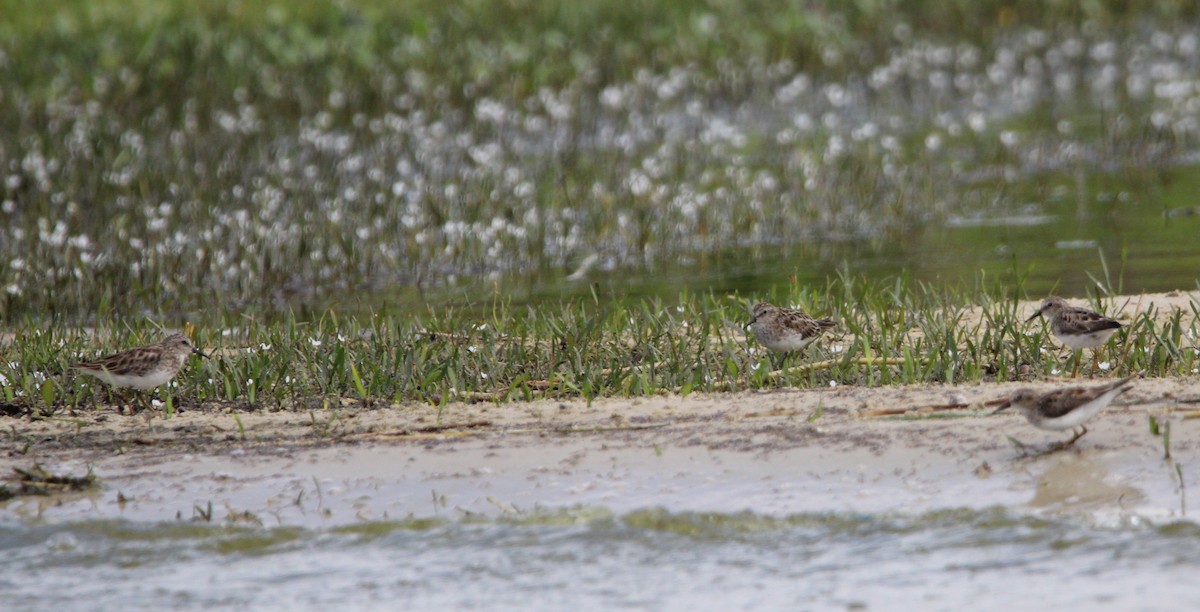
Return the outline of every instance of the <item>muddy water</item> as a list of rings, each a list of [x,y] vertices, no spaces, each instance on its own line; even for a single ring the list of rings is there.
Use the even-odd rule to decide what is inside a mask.
[[[279,452],[265,455],[137,455],[97,461],[95,468],[105,484],[99,491],[56,499],[22,498],[0,509],[0,588],[10,609],[179,608],[315,609],[337,604],[380,609],[642,607],[658,609],[795,607],[891,609],[901,604],[932,609],[1024,605],[1168,608],[1196,594],[1190,578],[1200,566],[1200,528],[1187,520],[1184,493],[1156,448],[1097,446],[1043,457],[1021,458],[1011,448],[989,447],[967,461],[900,448],[853,451],[808,447],[765,453],[602,443],[594,439],[568,439],[523,446],[484,440],[437,446],[377,446]]]
[[[209,609],[213,608],[318,609],[332,605],[380,609],[590,609],[624,607],[670,609],[848,608],[1009,609],[1014,605],[1162,609],[1195,599],[1194,574],[1200,563],[1200,529],[1191,523],[1098,528],[1063,519],[1042,520],[995,510],[956,510],[915,515],[803,514],[774,517],[751,513],[675,513],[654,509],[614,515],[598,509],[577,509],[516,521],[497,519],[445,522],[410,521],[369,523],[350,530],[258,529],[96,521],[0,530],[0,546],[6,560],[3,588],[8,609]]]

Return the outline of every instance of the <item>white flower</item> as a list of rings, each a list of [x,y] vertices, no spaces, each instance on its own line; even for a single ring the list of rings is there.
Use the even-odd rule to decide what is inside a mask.
[[[310,344],[314,347],[318,347],[322,346],[322,342],[319,340],[315,338],[310,338],[309,340]]]

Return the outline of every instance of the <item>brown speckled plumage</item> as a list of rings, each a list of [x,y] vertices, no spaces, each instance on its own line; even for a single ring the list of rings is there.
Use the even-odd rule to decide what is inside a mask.
[[[95,360],[72,364],[72,368],[96,377],[111,385],[119,387],[132,387],[136,389],[149,389],[165,383],[175,376],[186,362],[187,357],[191,352],[207,358],[184,334],[174,333],[156,343],[128,350]]]
[[[752,309],[752,318],[746,326],[751,328],[758,342],[772,352],[785,353],[802,349],[827,330],[836,325],[834,321],[827,319],[815,319],[801,310],[782,308],[766,303],[759,303]]]
[[[1046,317],[1050,322],[1052,332],[1059,340],[1072,349],[1079,349],[1102,345],[1114,331],[1122,327],[1121,323],[1088,309],[1071,306],[1060,297],[1052,296],[1044,301],[1038,310],[1026,321],[1028,322],[1040,316]]]
[[[1058,341],[1071,350],[1079,351],[1085,348],[1096,348],[1104,345],[1115,332],[1122,327],[1121,323],[1085,308],[1071,306],[1060,297],[1053,296],[1046,299],[1035,313],[1026,320],[1027,323],[1040,316],[1048,318],[1052,333]],[[1093,358],[1093,376],[1095,375],[1096,359]],[[1078,358],[1073,376],[1078,374]]]
[[[1030,389],[1022,389],[1017,391],[994,412],[999,412],[1010,407],[1016,407],[1032,425],[1049,431],[1082,428],[1067,444],[1072,443],[1087,432],[1084,424],[1104,408],[1117,396],[1132,388],[1128,383],[1135,377],[1131,376],[1099,386],[1091,387],[1069,387],[1041,393]]]

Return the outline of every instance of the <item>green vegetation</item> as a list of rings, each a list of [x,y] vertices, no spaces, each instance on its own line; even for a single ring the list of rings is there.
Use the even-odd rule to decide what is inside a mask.
[[[487,315],[451,308],[429,311],[424,321],[388,316],[341,319],[332,314],[311,322],[290,319],[278,325],[248,319],[194,330],[194,337],[214,358],[194,361],[169,388],[178,409],[217,405],[241,409],[317,410],[346,405],[365,407],[417,401],[438,405],[459,401],[503,402],[545,397],[633,396],[794,386],[856,385],[1011,380],[1070,371],[1068,351],[1059,350],[1042,323],[1022,324],[1014,301],[989,285],[958,292],[909,284],[904,278],[875,283],[845,276],[817,292],[796,285],[772,299],[836,318],[840,326],[779,374],[770,372],[770,358],[740,330],[747,317],[747,300],[736,296],[683,296],[678,303],[593,301],[534,308],[492,304]],[[0,368],[5,402],[45,416],[87,408],[105,399],[105,387],[88,378],[62,374],[71,361],[157,339],[161,333],[148,324],[113,323],[93,336],[30,327],[17,334]],[[1200,366],[1200,322],[1191,314],[1141,312],[1131,319],[1101,359],[1110,376],[1145,370],[1148,376],[1187,375]],[[314,426],[328,421],[314,416]]]
[[[502,295],[522,301],[586,296],[586,285],[562,282],[581,267],[614,282],[644,277],[642,292],[671,300],[678,288],[730,287],[739,270],[715,279],[695,274],[711,261],[774,262],[782,253],[820,269],[806,280],[819,283],[845,261],[863,255],[914,266],[929,247],[1012,239],[1027,258],[1044,255],[1069,228],[1047,224],[1031,237],[988,222],[995,215],[1055,216],[1080,202],[1105,198],[1091,219],[1139,220],[1141,233],[1112,233],[1111,253],[1135,236],[1162,245],[1161,223],[1148,228],[1145,212],[1176,205],[1153,199],[1179,180],[1168,168],[1195,144],[1193,102],[1176,77],[1196,72],[1185,25],[1197,12],[1191,2],[829,2],[573,2],[561,0],[215,2],[80,0],[53,3],[7,0],[0,7],[0,261],[0,320],[11,326],[22,317],[88,325],[144,312],[175,320],[220,321],[222,311],[312,321],[331,309],[347,315],[420,311],[424,304]],[[1185,251],[1195,226],[1181,217],[1168,240]],[[938,231],[950,216],[968,220],[956,241]],[[772,271],[738,288],[757,291],[781,282]],[[1010,264],[983,248],[981,268]]]
[[[244,408],[319,409],[329,405],[615,396],[805,385],[1007,380],[1061,368],[1041,329],[1014,320],[1016,297],[1041,296],[1059,277],[1036,287],[1004,270],[1071,270],[1063,285],[1121,287],[1129,241],[1175,250],[1174,265],[1192,275],[1196,258],[1189,172],[1178,164],[1195,146],[1195,90],[1175,87],[1197,65],[1184,24],[1196,17],[1194,2],[1051,2],[581,2],[531,0],[300,2],[67,1],[53,4],[8,0],[0,7],[0,319],[0,393],[8,405],[45,415],[90,406],[104,391],[64,372],[70,361],[158,339],[161,326],[195,325],[193,338],[219,358],[192,365],[170,390],[167,411],[214,403]],[[774,374],[740,329],[750,297],[801,305],[842,324],[801,367]],[[1137,313],[1109,358],[1111,370],[1185,375],[1196,368],[1195,313]],[[1086,278],[1096,248],[1123,254],[1117,281]],[[989,275],[972,288],[948,288],[965,270]],[[927,264],[930,275],[896,274],[910,263]],[[871,258],[893,268],[861,270]]]

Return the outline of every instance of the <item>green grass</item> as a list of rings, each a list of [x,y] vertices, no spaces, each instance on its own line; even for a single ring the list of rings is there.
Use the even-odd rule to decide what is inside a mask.
[[[440,411],[463,401],[509,402],[543,398],[637,397],[655,394],[837,385],[871,386],[928,382],[953,383],[1023,379],[1065,372],[1070,366],[1040,321],[1025,325],[1016,315],[1016,299],[994,286],[955,290],[910,284],[903,278],[875,282],[843,275],[818,291],[794,285],[766,298],[836,318],[840,325],[805,355],[794,357],[787,366],[822,361],[821,369],[790,368],[773,377],[768,356],[741,331],[751,299],[734,295],[682,295],[677,302],[592,300],[534,307],[495,303],[475,309],[433,308],[421,318],[378,316],[345,319],[332,314],[316,320],[264,324],[247,318],[195,329],[192,338],[214,358],[194,361],[168,389],[177,409],[216,404],[240,410],[313,411],[314,427],[336,431],[338,408],[359,409],[418,401]],[[162,333],[148,321],[132,324],[111,321],[89,334],[73,328],[30,326],[16,333],[0,366],[2,400],[44,416],[87,410],[108,400],[103,384],[65,371],[69,362],[158,339]],[[1145,370],[1147,376],[1188,376],[1200,366],[1200,327],[1194,312],[1141,313],[1127,323],[1107,352],[1111,377]],[[978,309],[978,323],[967,324],[966,309]]]
[[[1009,380],[1067,370],[1042,327],[1016,320],[1016,297],[1035,293],[1024,275],[1001,272],[963,288],[896,275],[849,273],[861,253],[891,261],[906,253],[977,254],[956,270],[1006,270],[1053,260],[1065,270],[1090,270],[1070,253],[1042,250],[1021,261],[998,252],[1051,247],[1058,238],[1112,236],[1122,264],[1092,277],[1093,284],[1123,289],[1129,240],[1193,248],[1195,230],[1186,216],[1164,225],[1160,215],[1193,207],[1192,170],[1175,164],[1196,146],[1188,106],[1129,89],[1137,79],[1120,79],[1110,97],[1084,88],[1096,65],[1061,61],[1073,41],[1156,62],[1188,62],[1179,49],[1149,45],[1155,35],[1176,36],[1197,13],[1193,2],[939,2],[657,2],[534,0],[298,2],[63,1],[0,0],[0,284],[0,377],[0,400],[46,417],[89,408],[109,397],[97,383],[66,373],[67,363],[159,339],[158,322],[195,324],[193,338],[217,357],[193,363],[169,390],[168,411],[215,404],[231,408],[312,411],[314,429],[336,434],[342,406],[525,400],[543,397],[597,398],[798,386]],[[1110,371],[1183,376],[1196,370],[1197,332],[1194,313],[1137,313],[1109,351]],[[740,329],[749,302],[764,297],[838,319],[841,328],[793,363],[821,364],[772,375],[767,359]],[[979,107],[978,99],[1003,99],[1026,66],[1041,66],[1082,85],[1013,106]],[[1032,231],[986,224],[946,232],[947,217],[1024,215],[1027,202],[1043,203],[1033,213],[1065,219]],[[1153,77],[1146,86],[1177,85],[1166,72],[1116,62],[1120,75]],[[820,266],[821,271],[786,284],[788,275]],[[957,84],[939,92],[931,83],[951,76]],[[1184,253],[1173,266],[1195,271]]]

